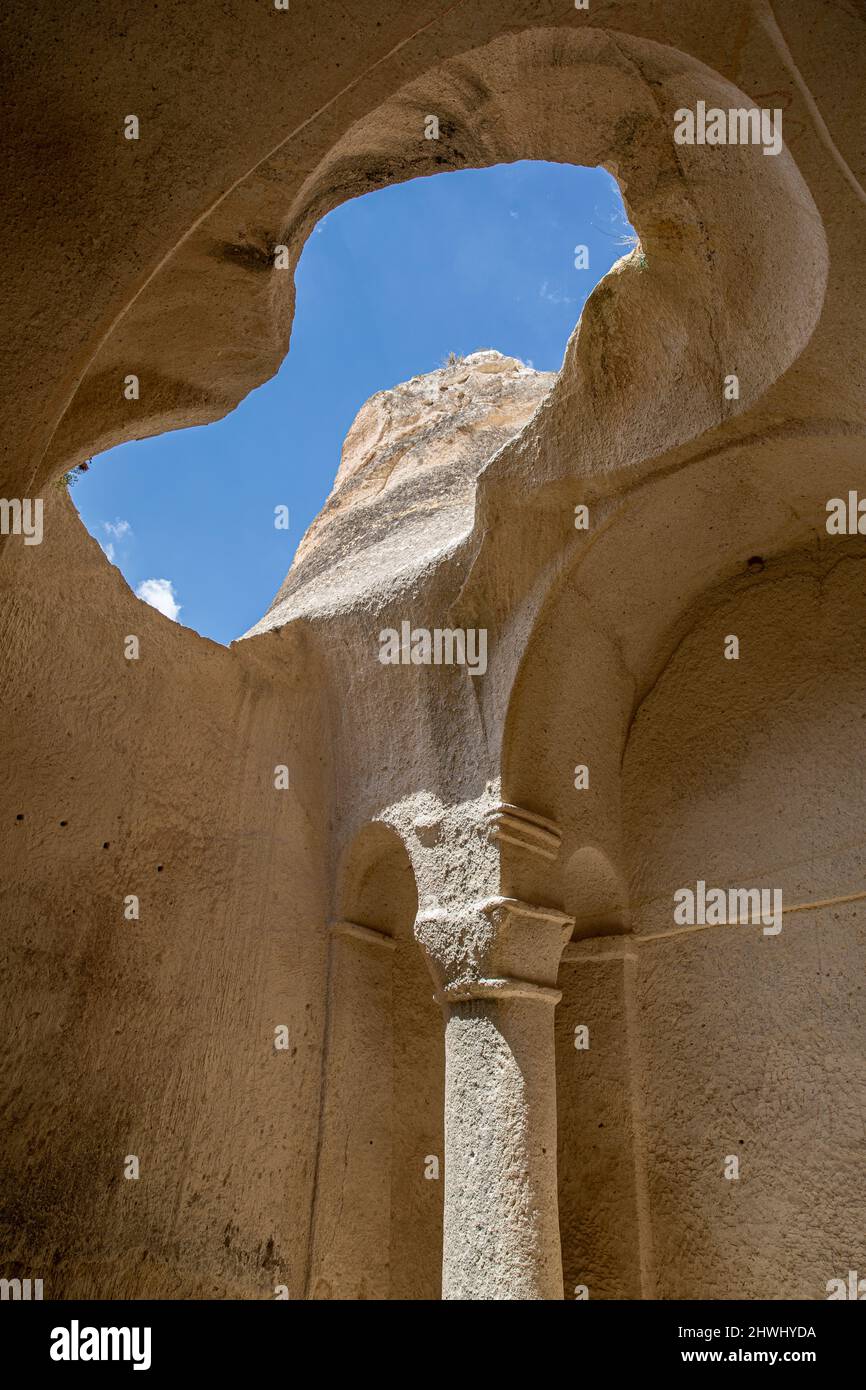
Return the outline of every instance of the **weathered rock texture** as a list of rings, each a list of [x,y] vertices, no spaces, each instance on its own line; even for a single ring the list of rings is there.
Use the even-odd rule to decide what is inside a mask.
[[[494,350],[482,350],[439,370],[377,394],[362,407],[346,438],[332,494],[302,540],[291,569],[269,613],[252,632],[265,631],[311,605],[380,587],[388,594],[400,569],[417,571],[422,555],[434,561],[451,539],[472,527],[477,477],[487,461],[525,425],[555,380],[554,373],[540,373]]]
[[[305,1297],[595,1297],[824,1297],[828,1280],[865,1265],[862,1113],[866,1102],[864,803],[866,539],[827,534],[826,501],[865,486],[863,7],[845,0],[592,0],[591,11],[528,0],[464,0],[434,13],[422,0],[376,0],[365,8],[213,5],[64,7],[10,0],[0,21],[10,61],[2,142],[6,175],[2,497],[47,499],[43,544],[2,536],[3,1144],[2,1274],[45,1278],[47,1297]],[[619,180],[642,251],[617,265],[589,299],[554,383],[497,359],[461,364],[374,399],[353,426],[334,493],[267,616],[226,652],[135,600],[53,482],[74,463],[122,440],[218,418],[275,370],[289,346],[293,275],[273,267],[273,247],[286,244],[295,262],[316,219],[349,196],[415,175],[531,157],[607,166]],[[674,144],[674,111],[696,105],[781,108],[785,149]],[[674,923],[674,893],[695,884],[783,890],[783,929]],[[488,632],[488,669],[379,662],[381,631],[411,627]],[[122,139],[126,114],[140,116],[141,139]],[[124,400],[126,374],[140,376],[141,400]],[[440,140],[424,139],[425,114],[440,116]],[[122,1177],[128,1154],[141,1160],[138,1182]],[[275,766],[290,768],[290,789],[274,789]],[[140,920],[123,917],[128,894],[140,897]]]

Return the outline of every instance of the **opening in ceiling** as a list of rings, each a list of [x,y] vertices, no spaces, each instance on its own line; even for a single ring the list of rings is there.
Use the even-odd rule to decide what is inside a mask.
[[[138,595],[168,616],[223,644],[241,635],[262,616],[285,576],[299,541],[332,489],[344,440],[360,407],[373,395],[481,349],[495,349],[540,372],[557,372],[587,296],[615,262],[637,245],[616,181],[601,169],[527,161],[410,180],[346,202],[322,219],[309,238],[296,272],[297,303],[290,350],[279,372],[219,422],[120,445],[97,457],[74,481],[72,496],[84,523]]]

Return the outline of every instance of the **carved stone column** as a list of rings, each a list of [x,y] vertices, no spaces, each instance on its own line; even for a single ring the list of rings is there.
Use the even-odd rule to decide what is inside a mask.
[[[416,937],[426,951],[445,1018],[446,1062],[443,1299],[563,1299],[557,1192],[556,1101],[553,1010],[560,997],[555,985],[561,953],[574,924],[563,912],[503,897],[490,897],[457,914],[442,908],[423,911],[416,923]]]

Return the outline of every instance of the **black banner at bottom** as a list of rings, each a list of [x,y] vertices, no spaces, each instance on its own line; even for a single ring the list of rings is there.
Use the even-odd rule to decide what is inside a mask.
[[[21,1374],[31,1371],[56,1377],[97,1376],[103,1370],[155,1378],[184,1372],[226,1374],[298,1371],[298,1356],[328,1359],[339,1346],[321,1338],[335,1335],[371,1337],[375,1305],[363,1303],[363,1322],[355,1324],[357,1305],[274,1301],[267,1306],[262,1302],[49,1302],[3,1301],[0,1312],[5,1364],[13,1357]],[[675,1367],[805,1366],[826,1374],[854,1363],[863,1343],[862,1316],[831,1301],[703,1302],[585,1302],[557,1305],[522,1305],[519,1320],[541,1318],[553,1335],[570,1339],[555,1343],[557,1356],[572,1344],[582,1360],[592,1355],[611,1371],[634,1369],[667,1371]],[[486,1326],[483,1361],[486,1373],[502,1366],[518,1373],[520,1363],[514,1318],[499,1326],[496,1304],[484,1315],[475,1303],[472,1323],[466,1323],[466,1353],[478,1352],[477,1335]],[[414,1307],[435,1331],[447,1331],[451,1365],[464,1314],[452,1303],[433,1316],[433,1304],[402,1304],[401,1319]],[[500,1341],[489,1338],[501,1326]],[[352,1344],[343,1342],[339,1349],[348,1352]]]

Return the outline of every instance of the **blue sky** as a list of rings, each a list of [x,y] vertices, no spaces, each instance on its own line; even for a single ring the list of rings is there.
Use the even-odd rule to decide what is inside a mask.
[[[241,635],[265,612],[288,570],[298,541],[332,489],[343,440],[359,408],[373,393],[439,367],[446,355],[493,347],[545,370],[559,370],[568,338],[594,285],[632,244],[618,186],[604,170],[545,163],[525,162],[413,180],[345,203],[325,217],[307,241],[296,275],[297,303],[290,351],[276,377],[252,393],[224,421],[123,445],[98,456],[70,492],[83,520],[134,589],[180,622],[223,644]],[[289,506],[290,530],[274,529],[274,507]],[[575,247],[588,246],[589,269],[575,269]]]

